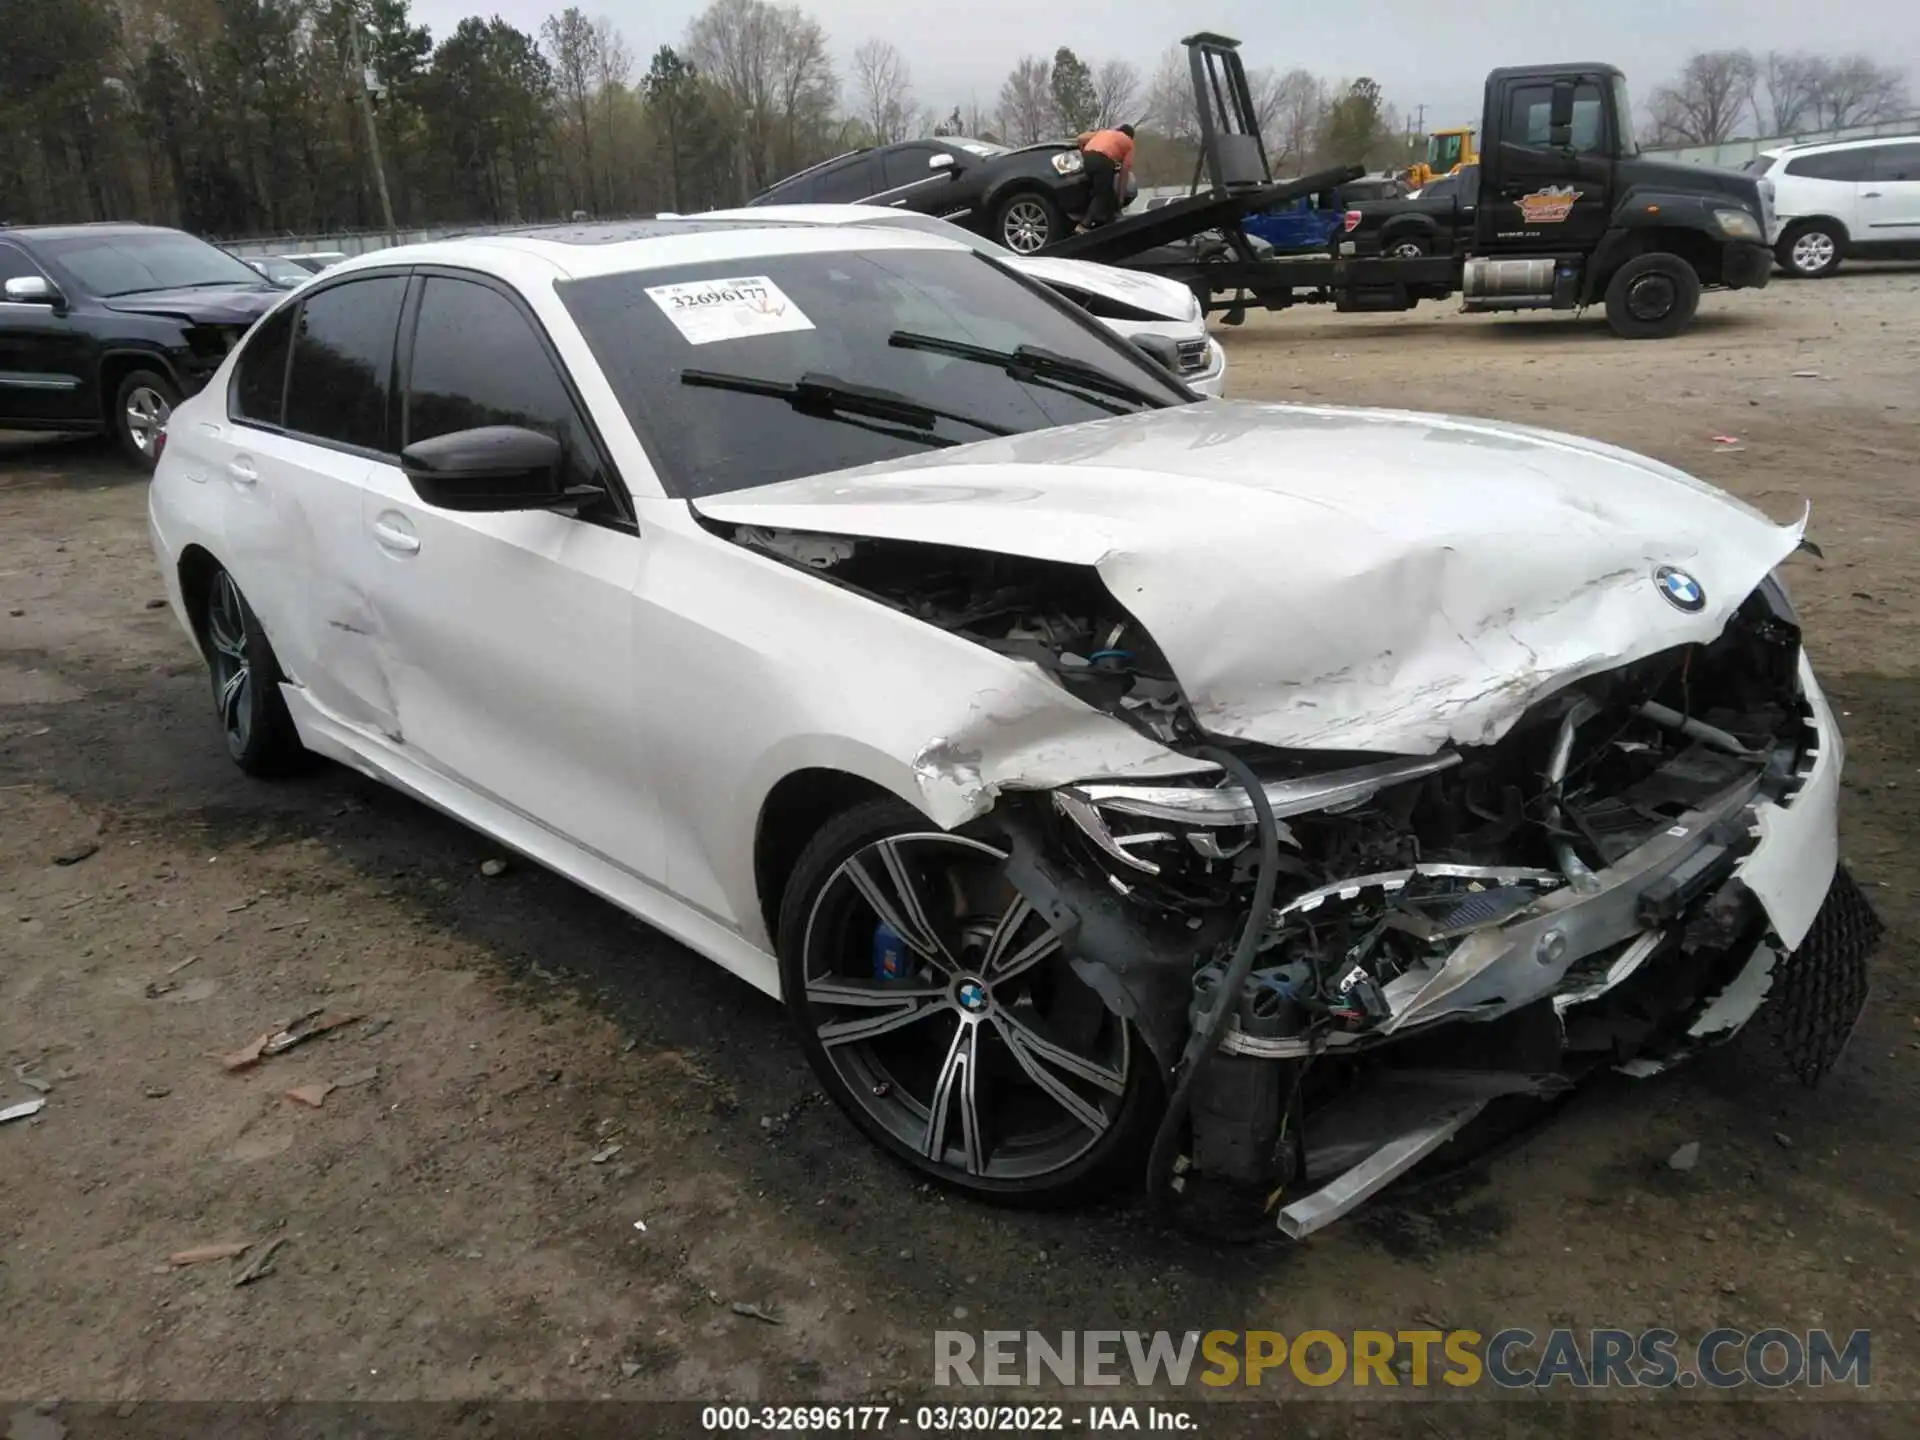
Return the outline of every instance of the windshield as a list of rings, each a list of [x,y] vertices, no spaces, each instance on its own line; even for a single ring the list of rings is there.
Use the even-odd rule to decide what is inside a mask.
[[[72,276],[82,290],[104,298],[180,288],[222,285],[260,285],[261,276],[240,260],[206,242],[181,232],[157,231],[146,233],[101,233],[41,242],[49,258]]]
[[[1156,365],[1105,330],[976,255],[952,251],[891,249],[778,256],[572,280],[556,288],[672,494],[695,498],[924,453],[928,448],[1105,419],[1154,403],[1184,404],[1193,398]],[[935,412],[919,430],[851,423],[829,403],[836,388],[885,392],[892,405],[910,402]],[[1045,365],[1002,364],[963,352],[1013,352],[1024,346],[1048,353]],[[794,404],[774,392],[805,384],[820,404]],[[685,382],[687,372],[727,377],[725,383]],[[1076,378],[1074,368],[1099,372]]]
[[[1616,125],[1618,129],[1618,156],[1631,157],[1640,153],[1634,130],[1633,112],[1625,78],[1616,74],[1612,83]]]
[[[1762,175],[1769,171],[1775,162],[1776,156],[1769,154],[1761,154],[1750,159],[1742,168],[1745,173]]]
[[[950,138],[945,142],[979,156],[989,158],[1010,153],[1009,148],[989,141],[971,138]]]

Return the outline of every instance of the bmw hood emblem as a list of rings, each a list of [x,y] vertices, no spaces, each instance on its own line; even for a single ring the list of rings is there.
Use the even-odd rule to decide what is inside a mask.
[[[1662,597],[1677,609],[1690,614],[1700,612],[1706,604],[1705,590],[1689,572],[1670,566],[1661,566],[1654,571],[1654,581]]]

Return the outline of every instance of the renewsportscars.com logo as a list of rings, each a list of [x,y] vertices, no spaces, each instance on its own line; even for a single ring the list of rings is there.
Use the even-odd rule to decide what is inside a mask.
[[[1544,1333],[1509,1327],[1486,1336],[1474,1330],[1267,1331],[1147,1332],[1118,1330],[934,1332],[933,1379],[935,1386],[1183,1386],[1346,1385],[1362,1387],[1493,1386],[1505,1389],[1691,1388],[1868,1386],[1871,1373],[1871,1331],[1857,1329],[1840,1340],[1828,1331],[1714,1329],[1689,1344],[1674,1330],[1556,1329]]]

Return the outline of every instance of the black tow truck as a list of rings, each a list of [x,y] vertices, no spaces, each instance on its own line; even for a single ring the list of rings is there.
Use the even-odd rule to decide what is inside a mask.
[[[1399,311],[1459,293],[1466,311],[1574,310],[1602,303],[1613,331],[1627,339],[1664,338],[1680,332],[1694,316],[1703,288],[1763,288],[1771,272],[1767,187],[1744,174],[1645,158],[1636,145],[1624,75],[1609,64],[1577,63],[1496,69],[1486,80],[1477,191],[1465,207],[1430,229],[1442,241],[1434,253],[1361,253],[1335,233],[1328,254],[1257,257],[1239,219],[1301,194],[1333,194],[1360,174],[1354,169],[1321,172],[1280,186],[1273,182],[1236,40],[1205,32],[1186,39],[1210,189],[1183,201],[1064,239],[1040,253],[1147,270],[1189,285],[1208,311],[1238,324],[1249,307],[1280,309],[1299,303],[1330,303],[1345,311]],[[1225,243],[1207,260],[1180,243],[1203,230],[1216,231]]]

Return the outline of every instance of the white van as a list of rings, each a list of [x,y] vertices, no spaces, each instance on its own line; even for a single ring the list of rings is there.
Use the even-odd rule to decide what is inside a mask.
[[[1761,153],[1746,165],[1747,172],[1771,181],[1775,188],[1775,251],[1778,263],[1790,275],[1812,278],[1830,275],[1844,258],[1920,259],[1920,134],[1777,147]]]

